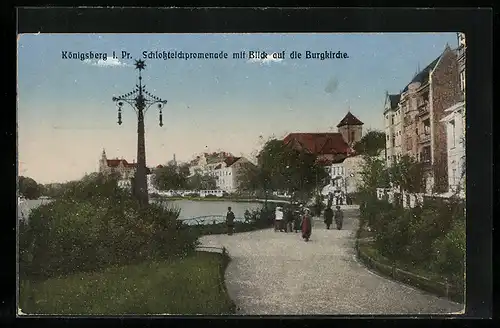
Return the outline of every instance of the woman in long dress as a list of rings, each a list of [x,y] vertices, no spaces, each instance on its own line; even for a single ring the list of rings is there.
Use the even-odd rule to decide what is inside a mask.
[[[304,213],[302,219],[301,230],[302,228],[302,237],[306,242],[309,241],[311,235],[312,229],[312,219],[310,210],[307,208],[305,208]]]

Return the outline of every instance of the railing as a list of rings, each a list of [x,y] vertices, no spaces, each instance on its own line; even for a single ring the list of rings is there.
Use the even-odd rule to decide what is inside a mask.
[[[431,138],[431,135],[429,134],[420,134],[419,137],[419,142],[422,143],[429,142]]]
[[[422,104],[422,106],[419,106],[418,113],[419,116],[422,116],[428,114],[429,112],[430,111],[428,106],[427,103],[423,103],[425,104]]]
[[[178,220],[182,223],[191,226],[198,225],[221,224],[226,222],[226,216],[222,215],[208,215],[206,216],[201,216],[182,220]],[[248,219],[238,217],[233,221],[237,222],[250,223]]]

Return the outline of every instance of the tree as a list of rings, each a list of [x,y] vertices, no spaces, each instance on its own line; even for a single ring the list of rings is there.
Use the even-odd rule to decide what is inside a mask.
[[[367,155],[363,155],[363,162],[360,174],[361,174],[361,191],[366,192],[372,195],[376,195],[376,188],[386,188],[390,187],[390,175],[388,170],[386,169],[384,160],[380,158]]]
[[[264,167],[260,167],[252,165],[246,165],[240,170],[238,178],[238,190],[242,191],[251,192],[251,193],[255,192],[263,194],[266,202],[272,189],[271,182],[271,175],[269,171]]]
[[[216,179],[214,176],[207,174],[203,174],[201,171],[197,170],[192,176],[187,179],[187,185],[188,189],[193,190],[212,190],[216,189],[217,185],[216,183]]]
[[[41,189],[37,182],[33,179],[28,177],[20,176],[18,180],[19,184],[19,194],[28,199],[36,199],[40,197],[41,195]]]
[[[258,167],[254,169],[248,169],[246,173],[246,177],[242,177],[243,189],[249,189],[265,191],[266,195],[270,190],[286,192],[304,200],[308,198],[310,194],[316,187],[317,182],[325,179],[327,172],[316,161],[317,157],[313,154],[298,151],[284,144],[282,140],[272,139],[265,143],[258,156]]]
[[[406,191],[412,193],[419,193],[424,191],[424,176],[422,163],[416,162],[412,156],[405,155],[392,164],[389,168],[389,173],[391,181],[393,185],[399,187],[400,192]]]
[[[175,165],[169,165],[156,169],[153,183],[157,189],[162,190],[176,190],[185,189],[187,185],[187,178],[190,171],[186,171]]]
[[[359,154],[365,154],[370,156],[374,156],[378,155],[381,151],[385,149],[386,143],[386,135],[383,131],[371,130],[364,135],[359,142],[357,142],[354,146],[355,151]]]

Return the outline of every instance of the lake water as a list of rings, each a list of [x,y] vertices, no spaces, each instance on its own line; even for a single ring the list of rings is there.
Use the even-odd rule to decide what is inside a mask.
[[[214,215],[220,215],[225,216],[227,212],[227,208],[231,206],[236,218],[243,218],[246,209],[251,210],[262,208],[262,204],[258,203],[225,201],[202,201],[180,200],[168,201],[167,204],[181,209],[179,220],[182,220],[196,217]]]
[[[167,201],[167,205],[175,207],[181,210],[179,219],[182,220],[203,216],[218,215],[225,216],[228,207],[231,206],[236,218],[243,218],[246,209],[250,210],[261,208],[262,204],[258,203],[225,201],[202,201],[180,200],[174,200],[172,201]],[[31,210],[43,204],[50,202],[52,200],[26,200],[18,206],[18,218],[20,219],[28,217]]]

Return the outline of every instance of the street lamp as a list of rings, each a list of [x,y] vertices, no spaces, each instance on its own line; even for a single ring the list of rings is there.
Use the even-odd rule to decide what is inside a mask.
[[[152,105],[156,104],[159,110],[159,123],[160,127],[163,126],[162,113],[162,108],[168,102],[149,93],[142,84],[142,80],[141,71],[147,66],[143,60],[135,60],[135,67],[139,72],[139,82],[133,91],[118,97],[113,97],[112,100],[118,105],[118,124],[122,125],[122,107],[124,103],[127,103],[136,111],[138,120],[137,131],[138,136],[137,153],[137,163],[134,181],[134,194],[138,201],[141,207],[147,206],[149,202],[148,196],[146,174],[147,171],[146,166],[145,141],[144,114]]]

